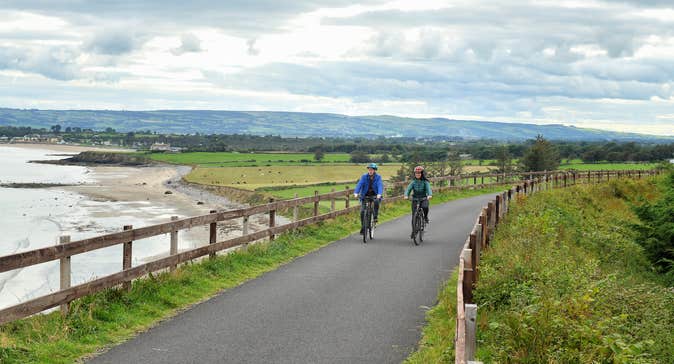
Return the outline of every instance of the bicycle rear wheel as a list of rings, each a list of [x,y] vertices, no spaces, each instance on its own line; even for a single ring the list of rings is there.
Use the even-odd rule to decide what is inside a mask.
[[[370,213],[369,216],[370,217],[368,227],[368,233],[370,240],[374,240],[374,233],[375,227],[374,218],[373,203],[371,202],[368,209]]]
[[[366,208],[364,214],[362,224],[363,233],[362,235],[363,243],[367,243],[367,239],[369,234],[370,226],[371,215],[370,210]]]

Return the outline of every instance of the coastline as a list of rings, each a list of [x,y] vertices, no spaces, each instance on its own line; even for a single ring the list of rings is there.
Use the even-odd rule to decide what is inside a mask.
[[[5,144],[0,144],[0,147],[5,146],[15,148],[20,148],[38,150],[49,150],[58,153],[69,153],[75,154],[86,151],[98,151],[121,152],[134,152],[134,149],[127,149],[115,147],[92,146],[65,144],[50,144],[28,143],[9,143]]]
[[[90,209],[90,220],[73,222],[73,226],[78,232],[98,234],[109,231],[110,227],[103,231],[90,228],[111,219],[138,227],[170,221],[171,216],[182,218],[208,214],[212,210],[229,210],[247,207],[248,205],[233,201],[222,195],[212,191],[206,186],[202,187],[183,181],[183,177],[191,171],[192,167],[166,164],[141,166],[97,165],[84,165],[86,181],[65,185],[40,187],[36,180],[26,184],[36,185],[35,190],[63,191],[76,194],[97,207]],[[57,155],[68,153],[77,154],[86,151],[121,151],[121,149],[113,149],[84,146],[45,144],[0,144],[1,149],[3,146],[59,153]],[[194,248],[208,243],[208,227],[190,229],[184,232],[190,244],[180,246],[179,250]],[[242,219],[222,221],[218,225],[218,239],[226,239],[240,236],[242,232]],[[259,214],[250,217],[249,231],[254,232],[267,227],[269,217],[265,214]],[[288,219],[277,215],[277,224],[287,223]],[[159,253],[154,258],[167,254]]]

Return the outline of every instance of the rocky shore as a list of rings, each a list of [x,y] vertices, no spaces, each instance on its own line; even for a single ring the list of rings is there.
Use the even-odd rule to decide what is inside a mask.
[[[68,158],[55,160],[43,160],[29,161],[32,163],[37,163],[63,165],[91,166],[104,165],[127,166],[148,166],[157,164],[148,158],[137,155],[132,155],[125,153],[121,153],[98,151],[85,151]]]

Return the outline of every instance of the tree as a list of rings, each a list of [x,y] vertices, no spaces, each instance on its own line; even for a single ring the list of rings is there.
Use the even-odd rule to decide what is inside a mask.
[[[507,146],[505,145],[499,147],[496,151],[495,155],[496,159],[496,164],[498,168],[498,173],[510,173],[514,170],[512,163],[512,157]]]
[[[135,133],[133,132],[128,132],[125,137],[124,140],[125,145],[128,146],[132,146],[135,139]]]
[[[546,171],[556,170],[560,163],[559,153],[556,147],[546,140],[542,135],[538,135],[532,146],[525,152],[521,162],[524,171]]]
[[[322,149],[319,148],[318,150],[317,148],[314,154],[314,160],[319,161],[323,159],[325,155]]]
[[[353,163],[365,163],[370,162],[370,158],[369,157],[364,151],[358,150],[354,150],[350,155],[350,161]]]
[[[463,171],[463,163],[460,156],[460,152],[454,149],[450,149],[447,154],[447,160],[450,168],[449,175],[460,175]]]
[[[56,134],[60,133],[61,129],[61,125],[57,124],[52,126],[51,125],[51,130]]]

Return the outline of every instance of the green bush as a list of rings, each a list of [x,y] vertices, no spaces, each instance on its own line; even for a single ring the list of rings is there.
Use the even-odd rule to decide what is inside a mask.
[[[646,254],[653,264],[657,271],[665,273],[670,279],[674,283],[674,172],[670,172],[666,177],[660,187],[663,192],[662,197],[652,202],[646,202],[639,206],[635,206],[634,210],[641,220],[641,223],[636,228],[639,234],[638,241],[644,248]]]
[[[479,307],[478,330],[478,359],[491,363],[669,363],[674,357],[674,290],[662,284],[662,280],[653,273],[643,248],[637,243],[638,234],[633,228],[639,221],[629,206],[644,204],[644,199],[654,199],[652,181],[618,180],[596,186],[583,186],[537,193],[513,207],[504,224],[499,226],[492,246],[481,259],[480,280],[474,296]]]

